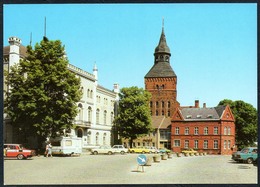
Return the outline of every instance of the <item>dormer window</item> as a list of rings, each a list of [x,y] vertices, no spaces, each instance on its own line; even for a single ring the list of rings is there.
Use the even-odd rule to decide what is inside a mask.
[[[209,118],[213,118],[213,115],[210,114],[206,117]]]
[[[192,115],[187,115],[186,117],[187,119],[191,119],[192,117]]]

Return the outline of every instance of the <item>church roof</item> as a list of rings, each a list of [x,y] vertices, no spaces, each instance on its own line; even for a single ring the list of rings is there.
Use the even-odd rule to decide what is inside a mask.
[[[164,28],[163,27],[159,42],[158,46],[155,48],[155,53],[169,53],[170,55],[170,50],[167,44],[166,39],[164,32]]]
[[[153,65],[153,66],[150,70],[145,76],[145,78],[162,77],[176,77],[176,75],[171,66],[170,67],[170,63],[166,62],[159,62]]]

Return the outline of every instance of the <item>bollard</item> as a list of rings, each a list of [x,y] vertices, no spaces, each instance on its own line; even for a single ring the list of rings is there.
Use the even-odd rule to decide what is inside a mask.
[[[159,155],[155,155],[157,156],[153,156],[153,157],[154,162],[158,162],[156,163],[160,162],[161,158],[161,156]]]

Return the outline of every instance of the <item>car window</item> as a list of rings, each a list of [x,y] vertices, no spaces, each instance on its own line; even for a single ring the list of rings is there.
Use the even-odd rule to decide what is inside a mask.
[[[8,146],[11,148],[9,149],[16,149],[16,147],[17,146],[13,145]]]

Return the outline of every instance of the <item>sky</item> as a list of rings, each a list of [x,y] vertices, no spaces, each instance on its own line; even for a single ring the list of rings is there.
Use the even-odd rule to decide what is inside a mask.
[[[3,8],[4,15],[3,19],[4,23],[3,42],[4,46],[8,45],[8,37],[13,36],[19,37],[22,41],[22,45],[26,46],[30,44],[31,32],[33,46],[42,40],[44,33],[44,21],[46,16],[46,36],[51,40],[60,40],[64,46],[70,63],[92,74],[95,62],[98,69],[98,80],[100,85],[112,90],[114,82],[123,87],[137,86],[144,89],[144,77],[154,64],[154,50],[158,44],[162,29],[163,21],[166,40],[171,52],[170,64],[177,76],[177,99],[182,107],[193,105],[195,100],[199,100],[202,108],[202,103],[206,103],[207,107],[215,107],[222,99],[241,100],[251,104],[257,109],[257,4],[250,3],[246,4],[203,4],[199,3],[193,4],[153,4],[50,4],[26,5],[5,4]]]

